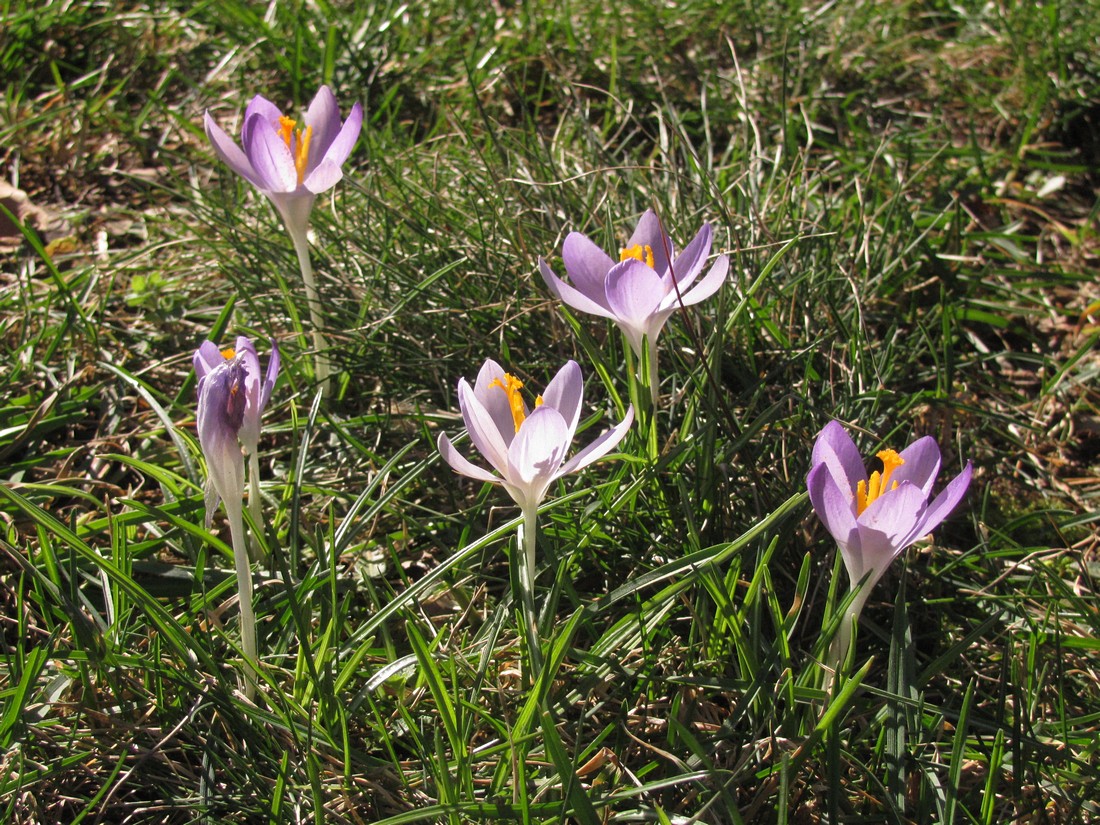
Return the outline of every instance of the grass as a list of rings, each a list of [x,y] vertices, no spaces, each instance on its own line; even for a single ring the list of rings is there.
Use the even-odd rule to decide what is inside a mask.
[[[135,4],[6,2],[0,8],[0,143],[5,175],[55,220],[26,230],[0,268],[0,617],[0,813],[11,822],[707,822],[1085,822],[1100,820],[1097,394],[1097,24],[1086,3],[625,4],[614,14],[592,3]],[[731,263],[729,281],[713,299],[676,313],[662,334],[655,456],[637,427],[614,457],[558,484],[540,512],[538,591],[543,667],[528,689],[509,572],[520,512],[499,489],[456,477],[434,450],[437,432],[462,433],[455,386],[490,356],[538,389],[571,357],[586,374],[584,444],[617,420],[630,394],[623,341],[612,326],[553,301],[536,270],[542,255],[560,272],[562,240],[575,229],[614,250],[649,206],[682,244],[707,220]],[[864,454],[930,433],[944,449],[946,476],[971,458],[978,470],[967,501],[928,544],[909,550],[870,597],[849,677],[830,699],[820,669],[845,592],[843,566],[803,493],[813,437],[833,417],[849,424]],[[236,333],[279,342],[285,362],[259,445],[268,565],[253,566],[262,664],[257,700],[243,698],[233,563],[224,517],[205,527],[191,355],[202,340],[229,341]],[[200,127],[204,109],[230,131],[255,92],[296,110],[325,82],[368,117],[341,184],[314,209],[312,250],[337,382],[330,398],[317,394],[295,253],[268,203],[213,156]]]

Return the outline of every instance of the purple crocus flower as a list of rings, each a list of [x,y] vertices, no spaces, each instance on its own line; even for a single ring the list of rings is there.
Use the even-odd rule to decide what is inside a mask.
[[[257,451],[262,413],[270,396],[281,365],[277,345],[272,340],[272,352],[265,376],[261,375],[259,357],[251,340],[240,335],[233,349],[220,350],[213,342],[205,341],[194,354],[193,361],[198,378],[198,405],[197,426],[200,444],[207,459],[209,478],[206,500],[208,525],[220,499],[225,502],[227,509],[238,506],[244,491],[244,464],[242,449],[249,455],[252,490],[250,501],[255,516],[259,508]]]
[[[260,95],[255,96],[246,108],[241,133],[242,150],[217,124],[207,110],[204,117],[205,131],[219,157],[236,172],[249,181],[273,202],[292,235],[306,232],[310,212],[316,196],[334,186],[342,177],[342,166],[356,143],[361,129],[363,114],[360,102],[354,105],[346,121],[342,122],[337,101],[328,86],[322,86],[315,95],[301,123],[286,115],[272,102]]]
[[[727,277],[729,262],[727,255],[719,256],[703,278],[696,282],[705,265],[712,244],[713,230],[706,223],[684,250],[677,255],[673,241],[663,230],[659,219],[653,210],[647,210],[616,261],[581,233],[573,232],[566,237],[562,252],[565,267],[570,283],[558,277],[543,258],[538,259],[540,271],[550,291],[573,309],[611,319],[623,332],[635,354],[641,359],[644,351],[643,341],[647,342],[650,361],[649,379],[652,397],[656,400],[656,339],[669,317],[677,308],[698,303],[716,292]]]
[[[534,410],[529,409],[521,395],[522,383],[490,359],[483,364],[473,388],[463,377],[458,383],[459,405],[472,442],[496,473],[472,463],[459,453],[445,433],[439,434],[438,447],[443,457],[456,472],[478,480],[501,484],[526,514],[536,511],[552,482],[565,475],[579,470],[604,456],[622,440],[633,419],[633,407],[628,408],[625,418],[567,461],[566,457],[579,421],[583,392],[583,379],[579,365],[571,359],[559,370],[542,395],[536,398]]]
[[[913,543],[935,530],[963,499],[974,472],[971,462],[933,498],[932,489],[941,465],[941,451],[932,437],[919,438],[900,453],[888,449],[877,453],[884,468],[868,475],[857,447],[840,422],[832,421],[823,428],[814,445],[807,485],[813,508],[838,545],[848,574],[850,591],[863,585],[852,602],[834,644],[834,659],[837,664],[847,654],[852,622],[860,613],[872,589],[898,555]]]

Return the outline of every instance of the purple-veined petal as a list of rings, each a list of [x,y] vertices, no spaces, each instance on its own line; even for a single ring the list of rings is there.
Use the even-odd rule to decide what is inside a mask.
[[[890,479],[899,483],[909,481],[921,489],[926,499],[930,496],[933,485],[941,464],[941,454],[938,445],[932,437],[926,436],[912,443],[899,454],[904,463],[891,473]]]
[[[809,496],[815,512],[840,549],[846,569],[853,584],[859,581],[863,574],[862,548],[859,529],[849,492],[838,487],[835,478],[824,463],[813,467],[807,477],[807,485]]]
[[[544,259],[540,258],[539,263],[540,272],[550,291],[561,301],[576,310],[608,318],[614,318],[613,313],[606,307],[589,297],[558,277],[551,269]],[[601,291],[600,301],[606,301],[606,298]]]
[[[327,147],[320,151],[324,151],[323,160],[333,162],[338,166],[342,165],[350,155],[360,135],[363,117],[363,111],[361,103],[357,102],[352,108],[347,119],[339,129],[332,141]]]
[[[223,363],[225,359],[218,347],[212,341],[204,341],[196,351],[193,357],[193,363],[197,376],[200,381],[211,371]]]
[[[441,432],[437,439],[437,446],[441,455],[451,468],[460,474],[480,481],[501,484],[501,479],[489,471],[472,463],[459,453],[445,433]]]
[[[623,419],[614,427],[602,434],[565,463],[555,475],[560,477],[580,470],[603,457],[618,445],[625,436],[633,422],[634,411],[632,406],[628,406],[626,414]]]
[[[659,275],[663,275],[668,272],[670,256],[675,256],[675,249],[670,237],[662,229],[660,220],[652,209],[647,209],[640,219],[625,248],[636,246],[650,247],[654,260],[654,271]]]
[[[718,258],[705,277],[684,293],[682,285],[679,302],[685,306],[693,305],[709,297],[719,290],[725,281],[728,273],[729,263],[728,257],[724,255]],[[675,294],[671,297],[676,300]]]
[[[609,255],[581,233],[571,232],[566,238],[563,244],[562,257],[566,272],[575,289],[591,301],[602,307],[607,303],[604,294],[607,273],[617,263]]]
[[[922,519],[915,529],[914,540],[933,532],[951,513],[966,495],[973,473],[973,465],[969,460],[963,469],[936,497],[927,508]]]
[[[276,130],[275,126],[259,115],[253,115],[247,122],[249,126],[249,142],[244,145],[244,152],[250,160],[260,182],[258,186],[263,190],[278,193],[293,193],[298,187],[297,172],[290,149],[282,137]]]
[[[478,450],[495,469],[502,474],[506,474],[508,465],[508,448],[493,418],[477,398],[465,378],[459,380],[458,391],[460,408],[472,442]]]
[[[207,111],[204,116],[204,126],[206,134],[219,158],[235,172],[257,187],[262,187],[260,179],[245,153],[214,120]]]
[[[859,481],[866,482],[868,478],[862,457],[850,436],[842,425],[835,420],[829,422],[822,430],[815,441],[811,459],[812,466],[824,464],[834,479],[837,486],[850,497],[854,496]]]
[[[241,140],[241,145],[247,147],[252,139],[251,131],[255,123],[266,120],[274,129],[278,128],[283,112],[273,103],[261,95],[255,95],[245,109],[242,123]],[[253,121],[254,115],[260,119]]]
[[[492,359],[486,359],[481,368],[473,387],[474,395],[491,417],[505,445],[510,445],[514,437],[515,429],[508,393],[500,386],[494,386],[494,382],[506,383],[506,374],[503,368]]]
[[[343,177],[342,167],[326,158],[319,163],[313,170],[307,173],[302,185],[313,194],[319,194],[328,190],[335,186]]]
[[[648,265],[634,259],[629,259],[611,268],[607,280],[607,293],[608,305],[617,321],[640,330],[644,329],[653,314],[657,312],[664,297],[664,287],[661,279]]]
[[[528,501],[540,501],[545,490],[561,466],[569,446],[567,425],[558,411],[545,405],[536,409],[527,417],[508,450],[508,471],[505,475],[508,483],[528,490]]]
[[[583,377],[579,365],[570,359],[558,372],[547,386],[542,395],[543,404],[558,410],[567,426],[568,434],[567,442],[571,442],[579,421],[583,396]]]
[[[711,247],[713,235],[711,225],[705,222],[695,237],[675,259],[669,274],[674,277],[682,295],[702,270]]]
[[[303,126],[312,129],[310,148],[311,155],[319,159],[324,157],[340,129],[340,115],[339,106],[334,94],[327,85],[322,85],[315,94],[305,113]]]

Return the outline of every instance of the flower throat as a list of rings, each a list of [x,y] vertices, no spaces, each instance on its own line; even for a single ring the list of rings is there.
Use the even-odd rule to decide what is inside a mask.
[[[883,470],[873,472],[868,481],[858,481],[856,493],[857,515],[862,514],[869,505],[887,491],[897,489],[898,481],[891,482],[892,473],[905,462],[897,452],[891,449],[879,451],[876,456],[883,462]]]
[[[526,417],[525,405],[519,391],[524,387],[523,383],[513,375],[505,373],[502,379],[498,378],[489,383],[489,388],[499,387],[506,393],[513,420],[515,433],[518,433]],[[541,395],[535,399],[535,407],[542,406],[543,400]]]
[[[292,154],[299,184],[303,182],[308,161],[310,144],[313,130],[310,125],[296,131],[297,120],[286,116],[280,116],[278,124],[278,131]]]

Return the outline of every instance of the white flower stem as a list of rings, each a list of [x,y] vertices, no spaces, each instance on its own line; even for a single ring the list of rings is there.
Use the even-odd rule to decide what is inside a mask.
[[[537,504],[523,507],[523,523],[520,530],[520,541],[522,552],[519,568],[522,610],[525,628],[523,634],[527,644],[531,671],[525,680],[530,686],[536,681],[541,671],[541,648],[539,638],[537,613],[535,608],[534,589],[537,531]]]
[[[315,350],[315,377],[321,386],[323,395],[327,397],[329,393],[329,379],[330,373],[326,350],[326,344],[323,334],[323,320],[320,310],[319,297],[309,252],[308,234],[306,230],[297,231],[290,228],[288,223],[288,228],[297,256],[304,285],[312,330],[313,345]]]
[[[252,583],[251,570],[243,519],[243,511],[240,505],[232,506],[226,501],[226,509],[229,521],[238,583],[241,640],[245,663],[244,674],[245,678],[244,691],[247,698],[252,699],[256,689],[256,664],[258,657]]]
[[[836,683],[837,679],[847,660],[854,640],[854,633],[855,625],[869,597],[871,588],[865,585],[859,591],[846,610],[836,634],[832,640],[826,664],[829,673],[828,686],[830,690]]]

